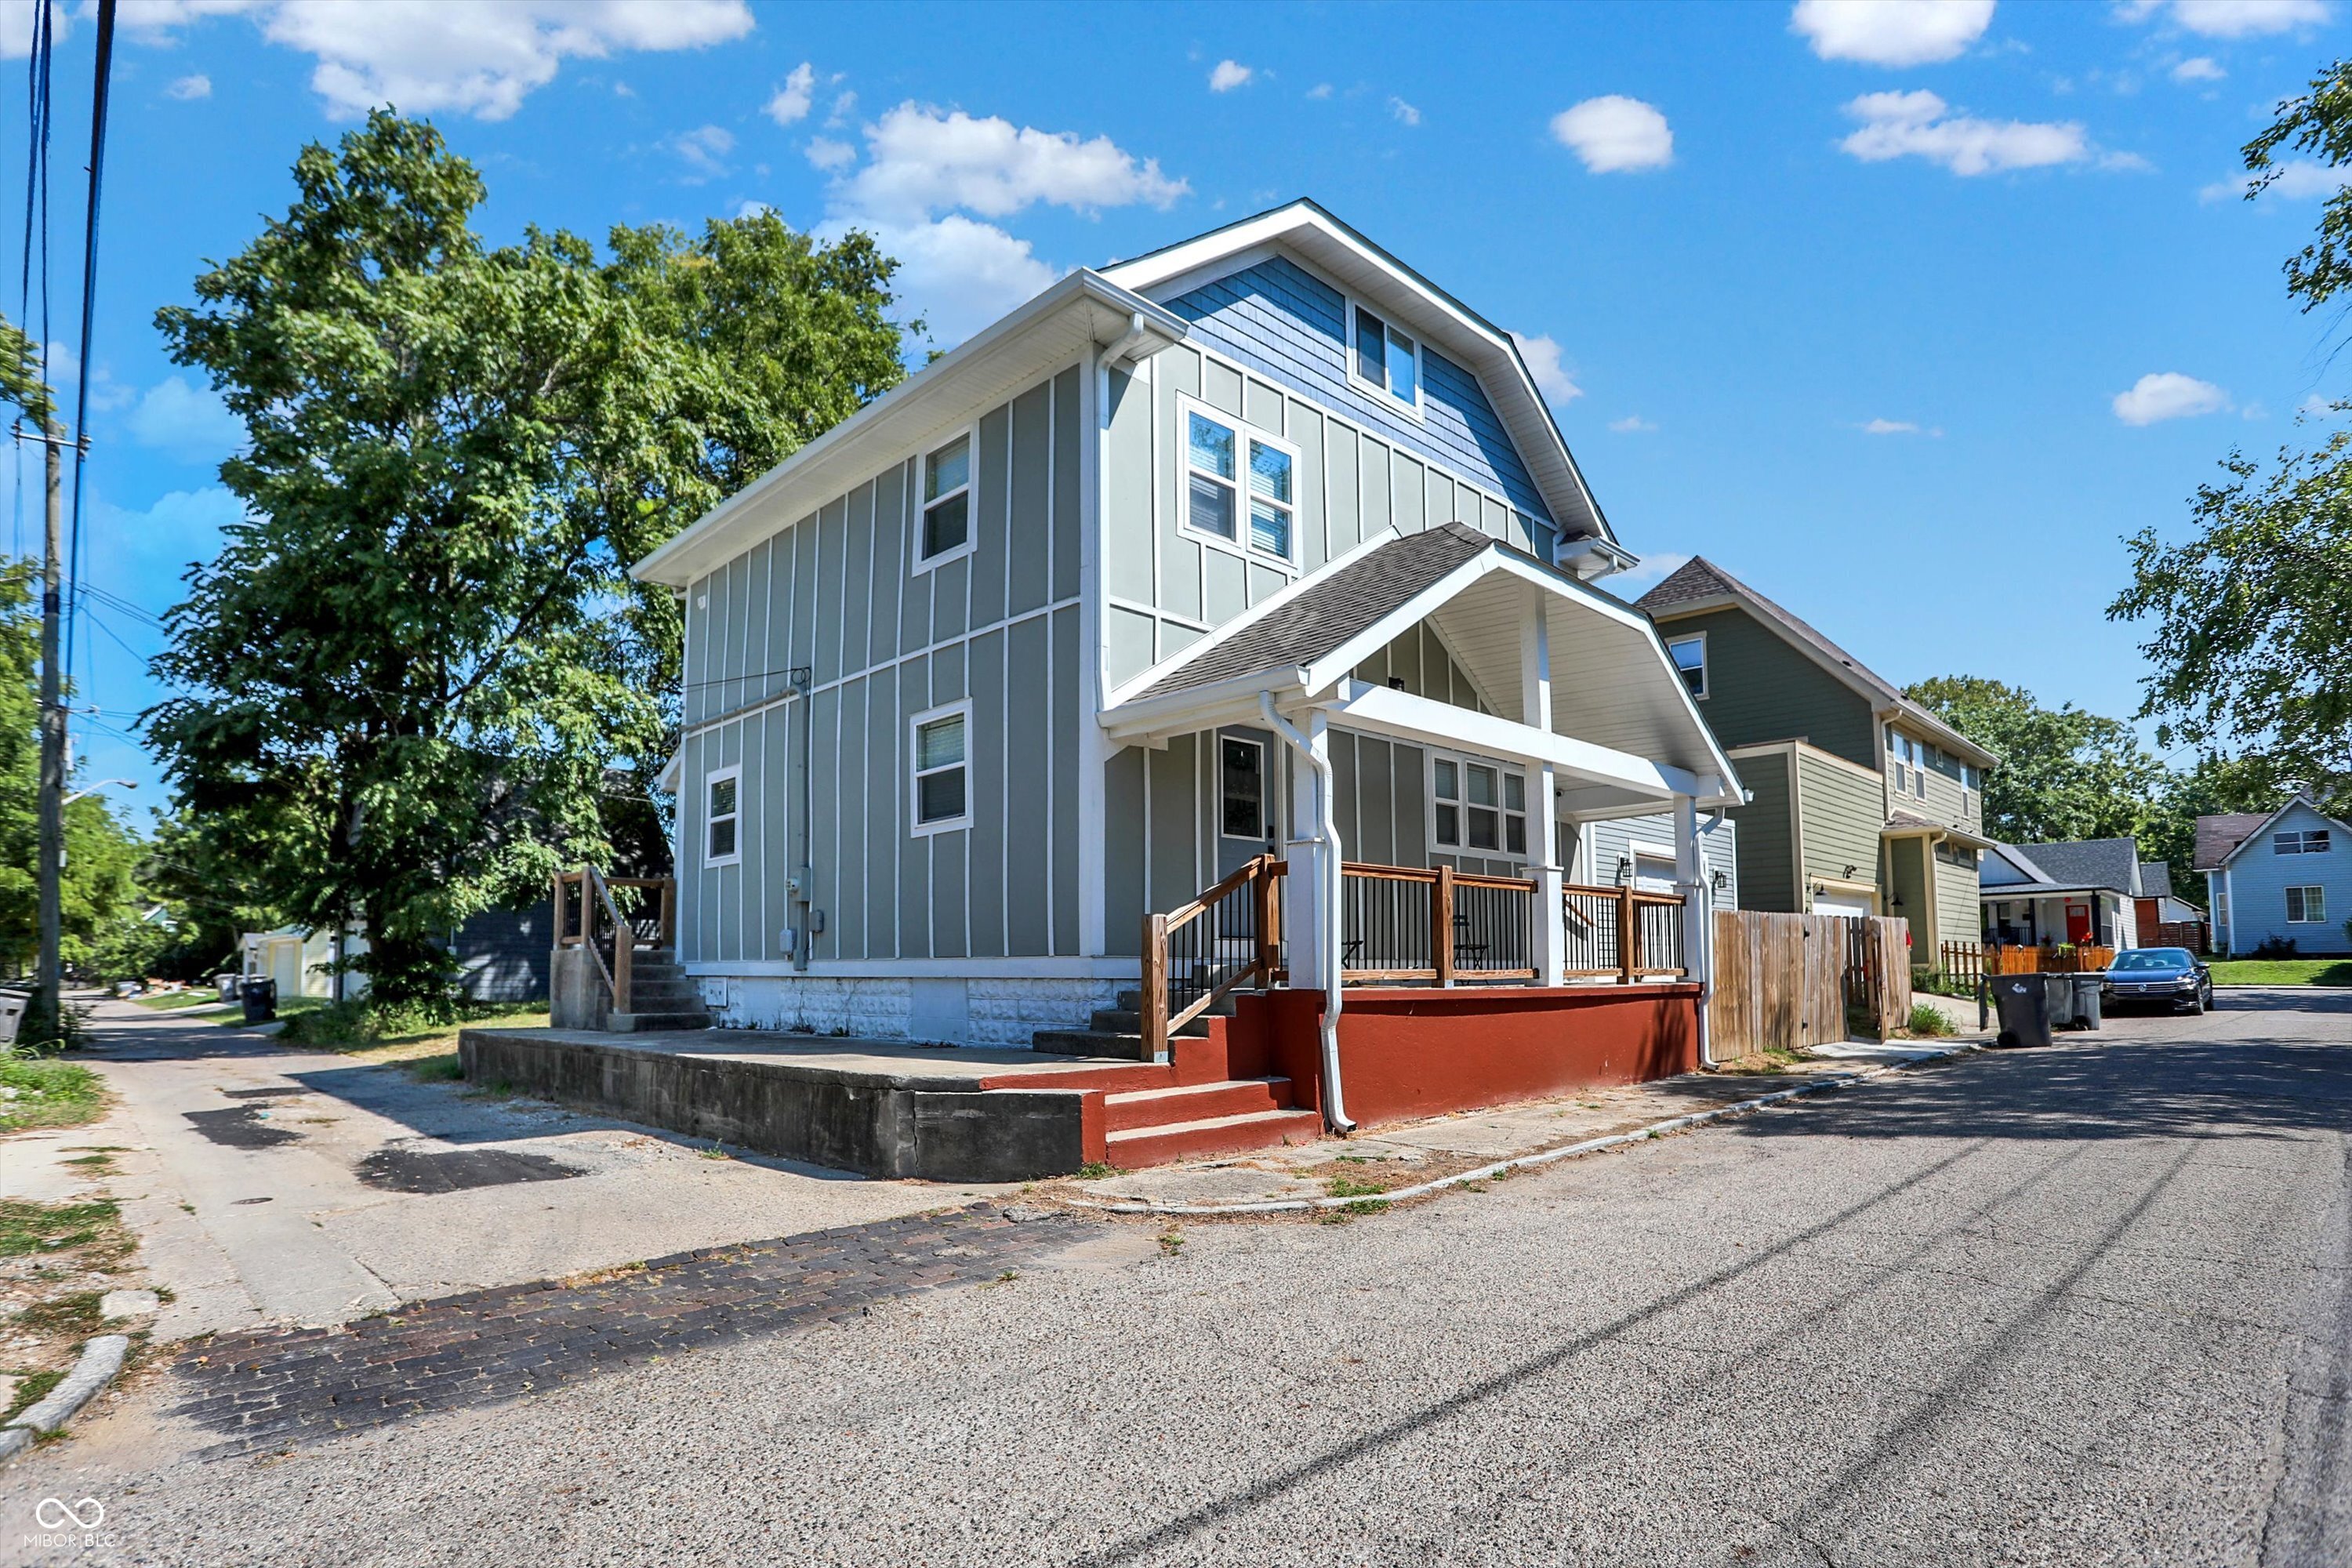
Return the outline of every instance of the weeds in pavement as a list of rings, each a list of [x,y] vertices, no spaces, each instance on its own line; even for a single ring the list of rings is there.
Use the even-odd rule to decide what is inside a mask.
[[[1125,1173],[1121,1169],[1105,1162],[1090,1161],[1082,1164],[1075,1174],[1077,1180],[1097,1180],[1109,1178]]]
[[[105,1239],[120,1224],[119,1207],[110,1200],[65,1205],[48,1205],[22,1200],[0,1200],[0,1258],[23,1256],[90,1245]]]
[[[730,1161],[735,1157],[720,1144],[714,1142],[710,1147],[697,1150],[698,1156],[705,1160],[722,1161]]]
[[[1378,1194],[1386,1189],[1380,1184],[1360,1181],[1349,1175],[1341,1174],[1327,1178],[1324,1184],[1328,1196],[1345,1198],[1364,1197]]]
[[[17,1371],[9,1374],[17,1378],[14,1392],[4,1413],[0,1413],[0,1421],[10,1420],[46,1397],[65,1376],[65,1368],[58,1368],[41,1371]]]
[[[56,1296],[37,1302],[19,1310],[11,1328],[27,1333],[49,1335],[76,1335],[96,1331],[104,1322],[99,1307],[103,1292],[92,1290]]]
[[[1178,1229],[1171,1227],[1158,1237],[1157,1241],[1163,1257],[1173,1258],[1180,1256],[1186,1240]]]
[[[0,1057],[0,1132],[27,1128],[51,1128],[81,1125],[97,1119],[105,1110],[106,1098],[102,1080],[92,1069],[80,1064],[52,1059],[11,1056]]]
[[[1905,1033],[1922,1037],[1943,1037],[1954,1034],[1952,1024],[1942,1011],[1929,1004],[1918,1003],[1914,1005],[1905,1023]]]

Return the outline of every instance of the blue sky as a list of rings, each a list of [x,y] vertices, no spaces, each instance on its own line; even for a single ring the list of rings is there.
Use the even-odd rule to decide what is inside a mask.
[[[2123,533],[2186,528],[2188,496],[2235,444],[2260,452],[2314,437],[2297,409],[2349,392],[2321,321],[2296,313],[2279,278],[2335,182],[2308,168],[2256,204],[2237,200],[2238,148],[2346,42],[2347,8],[2326,0],[1622,6],[769,6],[716,0],[337,5],[328,0],[124,0],[99,286],[88,550],[93,587],[158,615],[236,510],[213,472],[237,433],[201,383],[166,360],[152,317],[289,202],[291,158],[382,100],[432,116],[489,182],[485,232],[505,241],[530,222],[599,237],[614,222],[698,224],[763,202],[800,226],[868,226],[908,261],[908,302],[946,346],[1066,268],[1134,254],[1297,195],[1312,195],[1493,320],[1528,338],[1563,428],[1620,537],[1657,569],[1703,552],[1896,679],[1975,672],[2121,716],[2137,704],[2137,637],[2099,613],[2125,579]],[[158,692],[142,666],[159,634],[103,603],[84,618],[77,745],[85,777],[133,776],[156,805],[157,771],[126,733]],[[92,25],[74,11],[60,45],[51,337],[71,342]],[[32,0],[0,0],[0,211],[23,210],[24,43]],[[9,542],[37,544],[37,518],[19,512]],[[12,219],[0,244],[11,279],[22,255]]]

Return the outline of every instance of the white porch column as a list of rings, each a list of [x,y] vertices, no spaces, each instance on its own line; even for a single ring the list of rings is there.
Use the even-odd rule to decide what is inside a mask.
[[[1676,881],[1684,894],[1683,928],[1687,978],[1703,982],[1709,978],[1708,931],[1705,929],[1707,903],[1706,877],[1698,842],[1696,797],[1679,794],[1672,797]]]
[[[1329,890],[1337,875],[1324,837],[1328,809],[1318,768],[1301,763],[1291,768],[1292,795],[1286,853],[1289,871],[1279,892],[1291,989],[1325,989],[1332,978],[1325,973],[1328,954],[1335,950],[1327,934],[1327,922],[1337,920],[1339,911],[1330,908]],[[1315,756],[1328,763],[1330,752],[1328,715],[1318,709],[1303,714],[1297,723]]]
[[[1529,850],[1533,878],[1538,883],[1533,955],[1538,984],[1548,986],[1562,985],[1565,963],[1561,862],[1557,817],[1556,774],[1552,763],[1540,762],[1531,770],[1528,811]],[[1547,615],[1548,593],[1530,584],[1525,595],[1521,622],[1522,722],[1549,734],[1553,721]]]

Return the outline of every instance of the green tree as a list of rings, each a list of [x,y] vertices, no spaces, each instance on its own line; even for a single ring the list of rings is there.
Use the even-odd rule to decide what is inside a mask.
[[[2023,689],[1979,678],[1949,675],[1909,686],[1906,694],[1965,735],[2001,756],[2001,764],[1988,771],[1984,787],[1984,816],[1988,834],[2005,842],[2025,843],[2142,835],[2160,813],[2170,778],[2161,762],[2145,750],[2126,724],[2067,705],[2048,709]]]
[[[676,687],[676,606],[628,580],[625,567],[747,478],[895,380],[899,338],[887,318],[889,266],[862,236],[820,247],[766,216],[712,226],[694,244],[668,230],[616,230],[611,264],[573,236],[530,231],[518,247],[488,247],[469,226],[485,187],[431,126],[379,111],[333,149],[307,146],[293,168],[299,199],[243,251],[196,279],[196,304],[158,313],[176,361],[204,369],[247,428],[247,447],[220,471],[248,513],[173,614],[158,675],[184,692],[150,715],[150,730],[194,825],[196,859],[237,856],[257,900],[304,925],[363,921],[372,950],[358,964],[386,1005],[438,1000],[446,979],[435,936],[543,882],[560,859],[604,858],[603,791],[667,752],[675,726],[657,694]]]
[[[2110,618],[2150,623],[2142,649],[2150,663],[2141,715],[2159,720],[2159,740],[2189,744],[2209,754],[2264,755],[2279,776],[2293,776],[2338,798],[2352,791],[2352,436],[2339,432],[2311,452],[2281,451],[2273,471],[2235,451],[2224,462],[2225,479],[2200,487],[2193,503],[2195,536],[2176,542],[2150,526],[2129,537],[2135,580],[2107,608]],[[2282,104],[2273,124],[2243,149],[2251,201],[2281,176],[2290,149],[2337,168],[2352,163],[2352,61],[2338,60],[2314,78],[2306,92]],[[2288,293],[2307,313],[2333,300],[2352,283],[2352,186],[2326,200],[2315,237],[2284,264]]]

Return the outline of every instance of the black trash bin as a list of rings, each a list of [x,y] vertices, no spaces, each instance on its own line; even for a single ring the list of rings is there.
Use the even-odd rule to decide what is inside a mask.
[[[275,979],[245,980],[239,991],[243,1006],[243,1023],[255,1024],[273,1021],[276,1016],[277,985]]]
[[[1995,977],[1990,985],[2000,1026],[1996,1044],[2010,1047],[2052,1045],[2052,994],[2043,975],[2034,974],[2008,974]]]
[[[2097,972],[2072,975],[2073,1027],[2080,1030],[2098,1031],[2103,1024],[2102,995],[2105,975]]]

